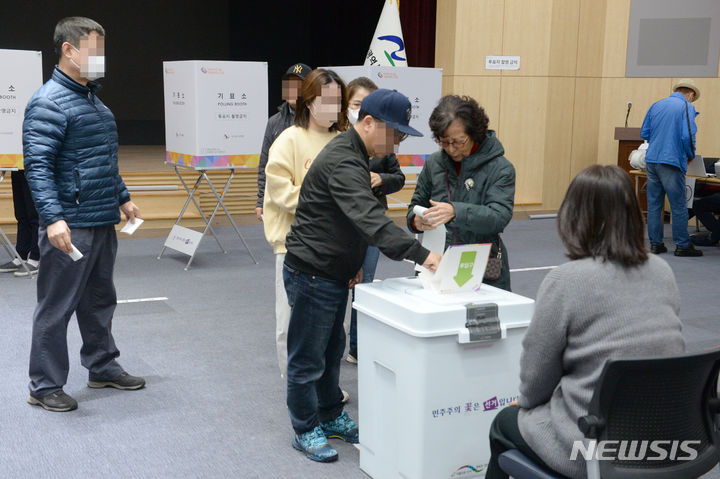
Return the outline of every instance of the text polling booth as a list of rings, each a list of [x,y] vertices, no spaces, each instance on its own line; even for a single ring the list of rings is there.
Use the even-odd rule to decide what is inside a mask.
[[[409,137],[401,143],[397,157],[402,169],[405,174],[419,174],[428,156],[438,150],[438,146],[433,140],[428,122],[432,111],[437,105],[442,95],[442,69],[413,67],[399,68],[375,66],[340,66],[338,67],[324,67],[334,71],[347,83],[356,78],[363,76],[369,78],[380,88],[396,90],[407,96],[411,103],[412,110],[411,114],[410,125],[422,133],[423,137]],[[389,195],[389,208],[406,208],[407,204]],[[411,186],[415,182],[409,181],[405,183]]]
[[[7,173],[24,169],[23,160],[22,127],[25,108],[30,98],[42,85],[42,56],[40,51],[32,51],[0,49],[0,115],[0,183]],[[11,257],[20,259],[2,229],[0,229],[1,239],[4,247]],[[8,202],[8,207],[7,216],[12,217]]]
[[[226,252],[212,227],[212,223],[218,211],[222,209],[255,263],[255,258],[223,202],[237,169],[257,168],[267,117],[267,62],[203,61],[163,61],[166,151],[166,163],[172,166],[189,196],[159,255],[158,260],[167,247],[190,256],[185,269],[189,267],[202,238],[209,230],[222,251]],[[205,223],[205,229],[201,232],[180,226],[181,219],[192,201]],[[217,202],[211,215],[207,217],[201,210],[197,195],[202,180],[207,183]],[[208,175],[208,171],[228,171],[227,181],[221,190],[216,189]],[[188,186],[182,176],[181,171],[197,172],[195,184]]]

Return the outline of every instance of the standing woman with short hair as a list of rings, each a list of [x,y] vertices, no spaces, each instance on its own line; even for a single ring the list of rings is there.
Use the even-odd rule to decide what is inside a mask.
[[[287,333],[290,315],[290,311],[282,274],[282,269],[286,251],[285,238],[293,221],[302,182],[310,166],[317,155],[337,133],[347,128],[345,86],[341,78],[333,70],[317,69],[311,72],[303,82],[296,105],[294,125],[283,131],[270,148],[266,170],[266,188],[263,207],[264,215],[263,225],[266,238],[272,247],[276,256],[276,273],[275,282],[276,304],[276,341],[278,361],[282,378],[287,374]]]
[[[391,153],[382,157],[372,157],[369,164],[370,172],[370,181],[373,193],[387,210],[387,202],[386,195],[396,192],[402,189],[405,183],[405,177],[395,154]],[[347,87],[348,109],[348,119],[353,126],[357,120],[362,101],[368,94],[378,89],[376,84],[366,77],[359,77],[349,82]],[[380,252],[376,246],[369,245],[362,265],[363,277],[362,283],[369,283],[373,282]],[[357,311],[353,308],[351,312],[351,319],[349,335],[349,350],[347,361],[356,365],[358,359],[357,344]]]
[[[442,98],[430,117],[429,124],[435,139],[443,148],[428,158],[417,180],[417,185],[407,212],[408,228],[417,233],[434,229],[445,223],[447,230],[445,247],[458,244],[492,243],[490,257],[501,261],[502,266],[498,278],[483,280],[488,284],[510,291],[510,276],[507,250],[499,236],[513,216],[515,185],[515,171],[513,166],[504,156],[504,150],[494,131],[488,129],[489,120],[483,108],[473,99],[467,96],[447,95]],[[415,204],[429,208],[421,219],[413,210]]]

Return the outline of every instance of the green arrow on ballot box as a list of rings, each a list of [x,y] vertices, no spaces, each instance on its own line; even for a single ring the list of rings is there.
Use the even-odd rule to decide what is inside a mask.
[[[459,287],[461,287],[474,277],[472,273],[474,268],[477,251],[468,251],[462,253],[460,259],[457,272],[453,278]]]

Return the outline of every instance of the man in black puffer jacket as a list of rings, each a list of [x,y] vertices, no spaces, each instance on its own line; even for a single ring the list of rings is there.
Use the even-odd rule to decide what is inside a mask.
[[[24,165],[30,190],[40,218],[39,245],[41,261],[38,274],[37,294],[38,302],[34,315],[29,373],[30,378],[28,402],[48,410],[61,412],[77,409],[77,401],[62,391],[69,371],[67,343],[67,326],[72,314],[76,314],[83,341],[80,361],[89,371],[88,386],[96,388],[139,389],[145,385],[144,379],[128,375],[115,360],[119,355],[110,329],[116,302],[113,274],[117,243],[114,225],[120,222],[120,209],[131,223],[141,216],[118,172],[117,156],[118,146],[116,125],[113,114],[95,95],[100,86],[92,81],[104,75],[104,29],[94,21],[83,17],[68,17],[56,25],[54,40],[59,60],[51,79],[36,92],[26,107],[23,134]],[[77,260],[70,257],[74,245],[84,257]]]

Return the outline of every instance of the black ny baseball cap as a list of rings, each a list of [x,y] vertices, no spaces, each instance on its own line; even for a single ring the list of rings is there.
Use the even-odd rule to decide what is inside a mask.
[[[413,136],[424,136],[419,131],[409,126],[409,120],[411,117],[411,104],[409,100],[405,95],[394,90],[384,89],[379,89],[372,92],[364,98],[361,105],[361,109],[375,118],[384,122],[390,127],[395,129],[402,133]]]
[[[289,76],[295,76],[303,80],[307,77],[308,74],[312,71],[311,67],[303,63],[296,63],[288,68],[287,72],[283,76],[283,78],[287,78]]]

